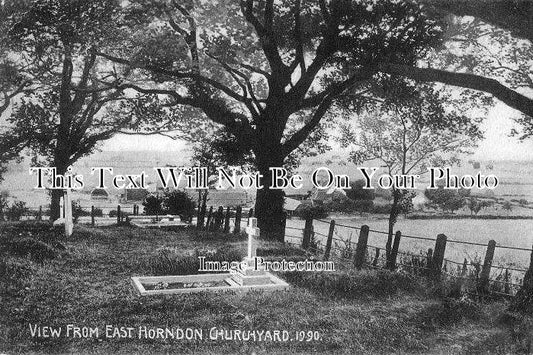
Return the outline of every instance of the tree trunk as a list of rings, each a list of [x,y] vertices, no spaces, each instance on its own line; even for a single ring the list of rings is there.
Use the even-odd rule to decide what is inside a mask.
[[[258,172],[263,175],[262,182],[263,188],[257,190],[255,209],[255,214],[257,218],[261,237],[267,239],[284,242],[284,221],[286,217],[283,207],[284,203],[284,191],[279,189],[270,189],[271,181],[271,176],[270,167],[282,167],[284,158],[279,153],[281,149],[269,149],[263,154],[257,155]]]
[[[56,144],[54,152],[54,166],[56,169],[56,174],[64,176],[70,164],[70,151],[73,144],[70,140],[70,133],[74,112],[73,113],[72,102],[70,95],[71,80],[73,71],[72,56],[72,48],[69,44],[64,44],[64,48],[61,79],[61,85],[59,89],[59,114],[60,120],[57,132],[56,140]],[[60,217],[60,199],[63,194],[63,189],[52,190],[50,213],[50,221],[54,221]]]
[[[61,217],[60,214],[60,200],[63,195],[63,189],[52,189],[51,192],[50,217],[50,221],[54,221]],[[56,152],[56,156],[54,160],[55,162],[56,174],[64,176],[67,170],[68,166],[68,158],[65,154]]]

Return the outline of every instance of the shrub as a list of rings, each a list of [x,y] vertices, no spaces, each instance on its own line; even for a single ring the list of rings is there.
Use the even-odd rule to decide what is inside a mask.
[[[26,203],[22,201],[14,201],[13,204],[6,209],[6,216],[8,220],[13,221],[19,221],[22,216],[30,210],[26,207]]]
[[[99,208],[95,207],[94,210],[94,216],[97,217],[101,217],[103,216],[103,212],[101,208]],[[89,214],[90,216],[90,211]]]
[[[469,193],[469,190],[444,189],[443,186],[438,186],[438,189],[426,189],[424,193],[425,197],[430,201],[427,203],[428,207],[436,208],[440,208],[444,212],[448,211],[452,213],[457,210],[463,207],[466,203],[466,197]]]
[[[157,215],[164,214],[163,209],[163,198],[157,195],[151,194],[145,198],[145,199],[142,204],[144,207],[144,213],[147,215]]]
[[[502,209],[508,211],[509,213],[512,209],[512,205],[509,201],[505,201],[502,205]]]
[[[366,182],[362,179],[358,179],[350,184],[351,188],[346,190],[346,196],[352,200],[358,201],[362,200],[371,201],[375,199],[376,195],[374,189],[365,189]]]
[[[182,216],[186,220],[194,214],[195,203],[192,200],[185,192],[177,190],[173,190],[165,193],[163,200],[164,212],[169,214]]]
[[[10,194],[6,191],[1,191],[0,194],[0,220],[3,220],[4,218],[4,211],[8,206],[7,198],[9,195]]]
[[[371,200],[358,200],[354,201],[354,210],[358,211],[359,212],[370,212],[372,209],[374,205],[373,201]]]
[[[391,205],[387,204],[386,205],[378,204],[377,204],[372,207],[372,213],[381,214],[390,214],[391,210]]]
[[[346,199],[342,200],[334,200],[327,203],[324,206],[325,209],[330,212],[341,212],[350,213],[354,211],[355,210],[354,205],[354,201],[353,201],[349,199]]]
[[[90,216],[90,211],[87,211],[83,210],[83,209],[79,203],[80,202],[74,202],[73,200],[72,205],[72,213],[73,221],[76,223],[81,216]]]
[[[306,220],[310,218],[315,219],[320,219],[325,218],[328,216],[328,212],[324,206],[307,206],[297,210],[297,216],[301,218]]]

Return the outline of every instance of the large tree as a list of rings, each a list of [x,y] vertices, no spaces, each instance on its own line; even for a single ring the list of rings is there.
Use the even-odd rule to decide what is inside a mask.
[[[369,90],[369,83],[379,70],[379,63],[394,61],[409,66],[415,65],[417,58],[429,47],[437,43],[442,28],[434,21],[430,20],[415,3],[408,1],[348,1],[344,0],[290,1],[216,1],[209,2],[145,1],[129,1],[123,21],[131,28],[131,44],[113,52],[100,51],[99,55],[125,67],[149,75],[160,94],[168,94],[168,104],[193,106],[209,119],[224,126],[242,145],[253,152],[256,167],[263,176],[264,188],[257,191],[256,210],[262,235],[283,240],[283,191],[270,188],[270,167],[283,166],[287,157],[300,146],[321,123],[325,115],[343,98],[355,102],[361,99],[360,94]],[[137,84],[120,82],[116,85],[139,88]]]
[[[7,128],[2,132],[0,140],[0,154],[4,162],[29,149],[36,160],[56,168],[57,174],[65,174],[69,166],[94,149],[98,142],[109,138],[125,127],[138,125],[138,121],[129,116],[119,117],[108,113],[106,109],[110,102],[130,99],[123,94],[123,89],[107,88],[92,90],[99,82],[115,76],[114,68],[104,65],[95,52],[120,41],[120,33],[115,22],[115,17],[120,5],[118,1],[96,0],[89,1],[75,0],[37,0],[19,7],[11,6],[8,19],[3,25],[6,31],[4,51],[11,60],[9,64],[12,72],[21,78],[11,80],[15,89],[22,93],[12,105],[11,113],[7,120]],[[63,190],[53,189],[51,203],[51,220],[59,217],[59,201]]]

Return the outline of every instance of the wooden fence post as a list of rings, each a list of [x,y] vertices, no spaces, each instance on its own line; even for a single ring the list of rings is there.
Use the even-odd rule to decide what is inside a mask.
[[[121,222],[121,208],[119,204],[117,207],[117,224],[120,224]]]
[[[447,238],[444,234],[439,234],[437,237],[432,259],[431,266],[435,276],[440,275],[444,259],[445,250],[446,246]]]
[[[207,197],[207,193],[205,193],[202,198],[201,201],[201,206],[198,207],[197,224],[197,228],[200,229],[204,227],[204,223],[206,215],[207,206],[206,205]]]
[[[235,225],[233,233],[236,234],[240,232],[240,227],[242,215],[242,207],[240,206],[238,206],[236,210],[235,223]]]
[[[510,283],[510,277],[509,270],[507,269],[505,270],[504,285],[504,291],[506,294],[510,294],[510,286],[509,281]]]
[[[464,277],[467,273],[467,268],[468,262],[466,258],[464,258],[464,259],[461,271],[461,276],[463,276]]]
[[[285,234],[286,229],[287,217],[287,213],[285,212],[284,211],[281,222],[281,227],[283,230],[283,234],[280,235],[278,239],[279,242],[284,243],[285,243],[285,238],[286,232]]]
[[[324,260],[329,260],[330,255],[331,251],[332,241],[334,233],[335,225],[336,224],[335,220],[331,220],[330,223],[328,235],[326,244],[324,256]]]
[[[401,238],[401,232],[397,231],[395,235],[393,244],[389,260],[387,260],[387,268],[393,271],[396,267],[397,253],[398,255],[399,246]]]
[[[224,208],[221,206],[220,205],[217,211],[214,215],[214,228],[212,228],[216,231],[218,231],[221,229],[224,217]]]
[[[313,228],[313,220],[312,218],[308,218],[305,222],[305,226],[303,232],[302,248],[306,250],[310,247],[311,236]]]
[[[208,230],[210,229],[210,225],[213,214],[213,206],[210,206],[207,217],[206,226],[205,224],[206,230]]]
[[[374,259],[372,263],[372,266],[376,267],[379,259],[380,253],[380,248],[376,248],[375,255]]]
[[[369,226],[365,225],[364,224],[361,228],[356,248],[354,260],[354,266],[359,269],[360,269],[363,264],[364,264],[369,232]]]
[[[225,233],[229,233],[230,231],[230,207],[227,207],[226,209],[226,213],[224,223],[224,228],[223,232]]]
[[[95,226],[95,207],[93,206],[91,206],[91,225],[94,226]]]
[[[201,220],[201,210],[202,208],[201,203],[201,199],[199,199],[200,203],[200,205],[198,207],[196,212],[198,213],[196,215],[197,219],[196,228],[199,229],[203,224],[203,220]]]
[[[490,272],[494,255],[496,244],[495,240],[490,240],[488,243],[487,249],[479,280],[478,291],[483,292],[488,291]]]

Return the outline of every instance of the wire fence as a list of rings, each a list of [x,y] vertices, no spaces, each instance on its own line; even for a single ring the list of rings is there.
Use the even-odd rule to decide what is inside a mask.
[[[371,229],[367,226],[353,226],[336,222],[332,220],[317,219],[305,224],[311,228],[286,227],[291,230],[291,238],[299,240],[302,247],[313,249],[317,255],[324,254],[324,258],[334,258],[341,261],[345,264],[350,263],[352,268],[362,266],[381,269],[385,268],[429,276],[449,279],[466,293],[488,293],[508,296],[514,296],[521,286],[527,269],[513,264],[503,265],[494,262],[494,256],[498,249],[504,249],[522,252],[532,253],[533,249],[507,245],[498,245],[493,239],[487,244],[477,242],[448,239],[443,233],[436,238],[402,234],[398,232],[393,234],[383,231]],[[483,258],[477,255],[472,258],[465,258],[461,261],[446,256],[446,247],[449,243],[456,246],[473,247],[483,247],[485,252]],[[413,247],[407,243],[407,249],[399,247],[404,240],[420,241],[430,245],[426,248],[408,249]],[[330,230],[328,234],[315,230],[313,223],[317,222],[321,230],[328,225]]]

